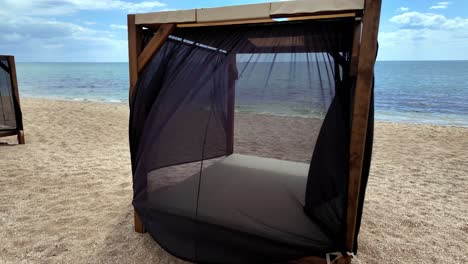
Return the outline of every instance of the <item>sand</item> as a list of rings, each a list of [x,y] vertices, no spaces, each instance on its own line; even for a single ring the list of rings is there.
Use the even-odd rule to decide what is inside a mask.
[[[147,234],[142,235],[133,232],[133,219],[131,203],[132,192],[127,130],[128,111],[126,105],[34,99],[22,99],[27,145],[17,145],[14,137],[0,139],[0,263],[183,263],[162,250]],[[428,125],[377,123],[373,162],[366,199],[360,242],[359,258],[362,263],[468,263],[468,153],[468,128],[447,127]],[[300,159],[310,158],[296,152],[303,138],[283,139],[277,135],[272,135],[270,140],[253,142],[247,136],[238,140],[241,150],[252,153],[269,153],[273,157],[291,156]],[[282,123],[281,133],[309,125],[290,118],[279,119],[250,115],[244,119],[251,137]]]

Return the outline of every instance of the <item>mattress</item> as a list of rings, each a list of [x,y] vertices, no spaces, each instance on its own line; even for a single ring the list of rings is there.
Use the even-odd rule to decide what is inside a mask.
[[[150,204],[160,212],[165,212],[171,215],[199,221],[209,225],[225,227],[240,232],[294,246],[320,248],[329,246],[332,242],[324,240],[327,236],[310,218],[305,215],[303,209],[309,164],[237,154],[233,154],[188,178],[174,185],[161,188],[148,194]]]

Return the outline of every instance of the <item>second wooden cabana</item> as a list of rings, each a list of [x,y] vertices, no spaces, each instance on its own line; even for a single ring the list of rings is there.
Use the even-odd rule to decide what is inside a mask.
[[[13,136],[17,136],[18,142],[20,145],[25,143],[24,137],[22,114],[20,104],[16,72],[14,56],[0,55],[0,137]]]

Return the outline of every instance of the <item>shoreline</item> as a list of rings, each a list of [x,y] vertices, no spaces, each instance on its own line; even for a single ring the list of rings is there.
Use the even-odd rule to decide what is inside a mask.
[[[113,100],[97,99],[77,98],[54,98],[27,96],[21,96],[21,93],[20,95],[20,101],[24,100],[22,99],[29,100],[43,100],[52,101],[73,102],[77,102],[92,103],[111,104],[124,105],[128,105],[128,101],[127,100],[123,101],[119,100]]]
[[[379,110],[375,110],[375,123],[403,124],[414,125],[440,126],[443,127],[468,128],[468,124],[454,124],[444,123],[431,122],[431,120],[414,121],[408,120],[389,120],[385,118],[379,118],[378,115]],[[85,103],[92,103],[112,105],[123,105],[128,106],[128,100],[122,101],[117,100],[113,101],[111,100],[95,99],[89,99],[81,98],[77,99],[59,98],[33,97],[25,96],[21,97],[20,95],[20,100],[40,100],[55,101]],[[236,110],[236,112],[239,112],[247,114],[262,115],[271,116],[286,117],[309,118],[317,118],[303,115],[294,115],[278,114],[262,112],[244,111],[240,111]],[[411,114],[410,112],[405,114]]]

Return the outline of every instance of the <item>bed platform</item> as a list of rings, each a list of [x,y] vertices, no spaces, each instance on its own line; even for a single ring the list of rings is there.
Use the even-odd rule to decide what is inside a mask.
[[[216,240],[218,246],[228,242],[232,248],[232,243],[237,243],[234,248],[243,248],[249,244],[249,239],[257,242],[255,249],[262,248],[258,243],[265,243],[270,245],[274,240],[284,256],[284,251],[293,248],[303,248],[305,252],[325,250],[333,244],[318,226],[304,213],[305,193],[309,164],[238,154],[232,154],[204,169],[201,175],[198,173],[174,185],[163,187],[148,194],[150,203],[149,207],[157,208],[159,217],[171,217],[173,226],[157,229],[170,229],[184,237],[181,241],[186,241],[195,238],[199,240],[203,238],[204,243],[197,242],[211,248]],[[218,234],[227,230],[235,231],[237,239],[233,241],[217,241]],[[192,222],[189,229],[203,229],[204,233],[197,236],[184,225],[188,222]],[[198,184],[200,188],[199,198],[197,201],[197,188]],[[233,255],[242,256],[239,252],[232,252]],[[181,230],[187,231],[185,238]],[[295,249],[293,254],[300,254]]]

